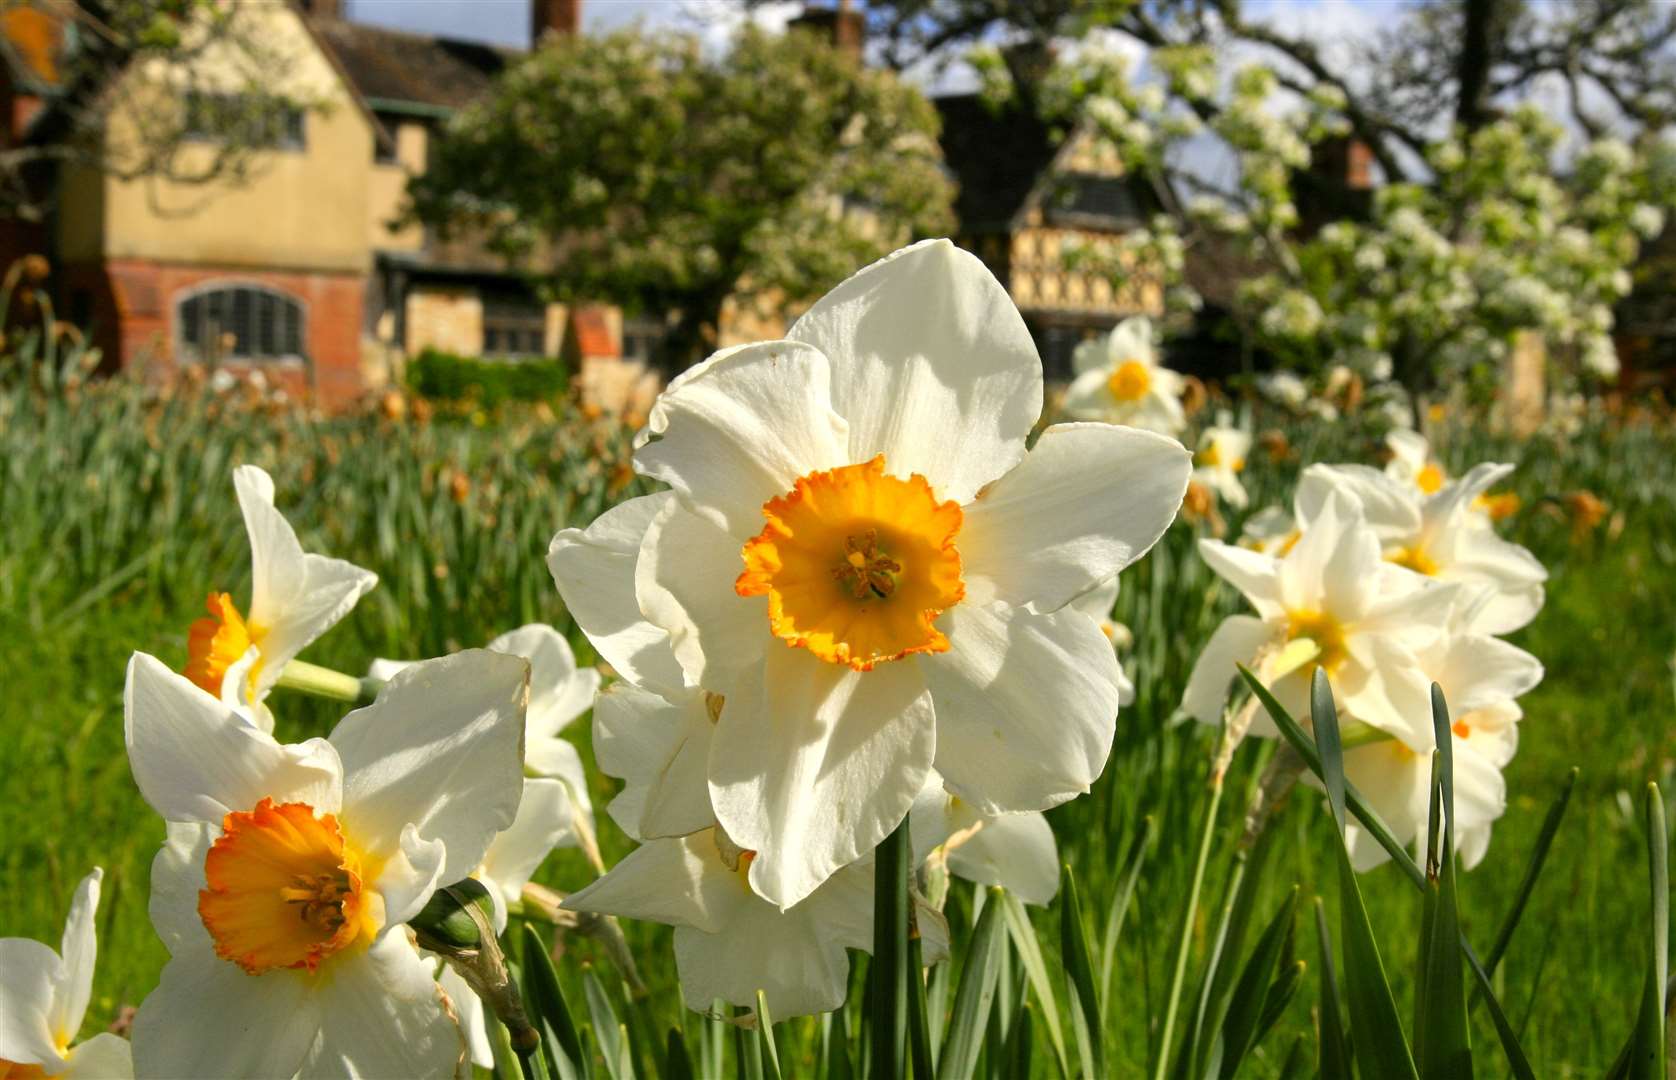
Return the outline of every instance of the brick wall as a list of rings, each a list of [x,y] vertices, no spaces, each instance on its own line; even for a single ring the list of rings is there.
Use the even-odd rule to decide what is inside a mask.
[[[142,364],[158,377],[169,378],[177,368],[178,301],[184,292],[216,282],[255,284],[277,291],[301,303],[304,317],[304,349],[311,364],[289,361],[227,362],[229,370],[260,369],[270,382],[326,408],[340,408],[363,394],[361,334],[366,280],[363,275],[314,272],[258,271],[213,266],[171,264],[139,259],[125,259],[64,267],[65,304],[74,304],[78,293],[87,307],[96,343],[105,351],[105,370],[116,370]]]

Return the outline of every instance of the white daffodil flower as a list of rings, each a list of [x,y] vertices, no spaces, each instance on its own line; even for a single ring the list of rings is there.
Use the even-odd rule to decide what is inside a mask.
[[[376,585],[378,576],[348,562],[304,552],[292,527],[274,506],[274,485],[266,471],[246,464],[234,469],[234,484],[250,541],[253,584],[249,611],[242,615],[227,592],[212,592],[207,600],[208,616],[193,622],[188,634],[188,659],[182,674],[208,692],[222,698],[267,731],[274,723],[263,703],[289,661],[344,617],[361,597]]]
[[[1464,867],[1472,869],[1486,852],[1493,823],[1505,810],[1506,796],[1502,772],[1517,747],[1517,725],[1522,713],[1516,699],[1536,686],[1544,675],[1541,663],[1528,653],[1496,638],[1469,630],[1474,620],[1469,606],[1462,606],[1452,618],[1452,632],[1418,654],[1424,674],[1442,688],[1452,719],[1456,845]],[[1354,748],[1345,753],[1346,776],[1365,796],[1399,841],[1415,847],[1422,860],[1427,855],[1430,782],[1430,754],[1435,745],[1430,728],[1416,745],[1395,738]],[[1346,837],[1356,867],[1365,870],[1386,860],[1384,848],[1352,822]]]
[[[691,1010],[704,1011],[717,999],[754,1010],[757,990],[764,992],[771,1015],[777,1019],[833,1011],[845,1001],[849,976],[847,949],[872,949],[874,874],[872,854],[833,873],[798,904],[783,910],[755,894],[746,877],[757,856],[732,844],[719,827],[681,837],[652,840],[632,852],[604,876],[565,900],[564,908],[650,920],[674,926],[676,962],[685,1002]],[[918,904],[917,919],[925,962],[934,963],[948,955],[947,927],[938,913]]]
[[[584,769],[576,746],[559,734],[592,706],[602,679],[596,668],[579,668],[568,642],[555,628],[542,624],[529,624],[498,636],[485,646],[488,650],[525,658],[530,664],[530,690],[525,729],[525,767],[532,774],[560,779],[568,785],[573,802],[591,831],[592,807]],[[368,676],[386,681],[415,662],[378,658],[369,667]]]
[[[1229,616],[1216,630],[1195,663],[1182,703],[1183,710],[1205,723],[1219,722],[1240,662],[1253,670],[1296,718],[1307,722],[1308,684],[1316,667],[1325,668],[1340,702],[1360,720],[1415,745],[1430,724],[1429,684],[1415,652],[1433,644],[1443,631],[1458,593],[1383,561],[1378,540],[1351,498],[1334,492],[1288,554],[1278,558],[1212,540],[1200,540],[1200,553],[1213,570],[1245,595],[1257,614]],[[1263,736],[1276,734],[1265,712],[1258,709],[1252,731]]]
[[[1248,496],[1238,476],[1244,469],[1252,441],[1252,435],[1244,429],[1231,426],[1224,416],[1217,426],[1208,427],[1201,433],[1192,478],[1215,492],[1230,508],[1243,509],[1248,505]]]
[[[1050,426],[1027,455],[1024,444],[1042,406],[1042,368],[1027,329],[1004,289],[974,256],[940,240],[903,249],[842,283],[796,322],[785,340],[726,349],[676,379],[660,397],[637,441],[636,468],[675,489],[618,507],[587,530],[565,530],[554,538],[548,561],[567,606],[609,664],[642,688],[698,688],[724,697],[705,768],[714,814],[736,843],[756,853],[748,874],[758,894],[784,909],[806,897],[833,872],[871,851],[902,819],[933,766],[960,796],[987,813],[1046,809],[1085,791],[1104,766],[1119,698],[1118,661],[1096,623],[1066,605],[1146,552],[1168,526],[1185,492],[1191,458],[1175,440],[1129,428],[1087,423]]]
[[[1119,323],[1106,338],[1084,342],[1075,349],[1072,359],[1074,378],[1067,390],[1063,406],[1067,413],[1078,418],[1132,426],[1174,437],[1187,423],[1180,399],[1184,383],[1180,374],[1161,365],[1154,345],[1151,321],[1144,316],[1134,316]]]
[[[1365,519],[1380,538],[1385,559],[1436,581],[1461,584],[1468,592],[1487,595],[1487,601],[1476,605],[1478,631],[1495,634],[1509,633],[1528,624],[1543,607],[1547,570],[1526,548],[1504,539],[1487,526],[1488,517],[1479,507],[1487,490],[1513,472],[1513,465],[1481,463],[1431,495],[1420,496],[1377,470],[1355,465],[1314,465],[1304,471],[1296,493],[1295,508],[1304,528],[1333,491],[1348,495],[1361,506]]]
[[[1420,495],[1433,495],[1440,491],[1449,478],[1442,465],[1432,456],[1427,438],[1418,431],[1399,429],[1388,433],[1385,444],[1392,455],[1385,468],[1386,475],[1406,488]]]
[[[96,867],[78,886],[67,917],[60,952],[28,938],[0,938],[0,978],[4,984],[4,1008],[0,1010],[0,1077],[22,1080],[31,1077],[61,1077],[70,1080],[121,1080],[134,1076],[129,1043],[115,1034],[103,1033],[77,1045],[71,1045],[81,1027],[90,1000],[97,950],[94,918],[99,901],[102,870]]]
[[[1114,620],[1113,613],[1120,587],[1117,574],[1070,601],[1067,609],[1079,611],[1093,619],[1118,652],[1127,651],[1133,644],[1133,634],[1127,626]],[[1118,672],[1119,706],[1127,706],[1133,702],[1136,688],[1121,664]]]
[[[950,873],[983,886],[1001,886],[1031,904],[1046,906],[1056,894],[1060,878],[1056,840],[1044,814],[1037,812],[984,816],[959,798],[946,792],[934,777],[926,796],[915,802],[909,831],[917,849],[923,837],[946,837],[939,846]]]
[[[134,1062],[139,1076],[452,1076],[461,1062],[460,1034],[443,1009],[433,970],[419,955],[402,924],[417,914],[437,887],[462,879],[483,864],[493,838],[513,824],[524,782],[521,757],[529,665],[520,658],[476,649],[416,665],[394,677],[374,704],[348,714],[328,738],[284,746],[149,656],[137,653],[129,666],[125,703],[129,761],[142,795],[169,823],[168,839],[152,866],[151,919],[172,957],[134,1020]]]

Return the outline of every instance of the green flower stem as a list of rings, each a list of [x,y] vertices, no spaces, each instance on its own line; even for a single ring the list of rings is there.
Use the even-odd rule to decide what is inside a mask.
[[[383,681],[371,678],[360,678],[317,665],[294,659],[287,663],[276,685],[314,696],[356,704],[370,703],[384,685]]]
[[[1223,791],[1222,777],[1213,773],[1210,785],[1210,796],[1199,841],[1189,897],[1183,913],[1170,990],[1159,1043],[1159,1052],[1153,1074],[1155,1080],[1163,1080],[1168,1071],[1171,1042],[1184,985],[1194,923],[1214,834],[1217,814]]]

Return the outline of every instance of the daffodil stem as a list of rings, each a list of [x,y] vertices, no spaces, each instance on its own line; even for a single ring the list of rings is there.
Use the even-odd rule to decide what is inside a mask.
[[[384,684],[381,680],[358,677],[306,662],[294,659],[286,664],[277,682],[279,686],[319,697],[351,703],[370,703]]]
[[[1158,1058],[1153,1072],[1154,1080],[1163,1080],[1167,1073],[1172,1038],[1184,984],[1194,925],[1208,859],[1215,831],[1216,818],[1223,791],[1221,775],[1213,775],[1209,801],[1201,831],[1189,897],[1183,913],[1169,996],[1160,1038]]]

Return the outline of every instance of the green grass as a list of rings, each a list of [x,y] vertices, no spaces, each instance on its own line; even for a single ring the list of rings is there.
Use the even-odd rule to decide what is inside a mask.
[[[122,744],[122,667],[136,648],[181,663],[187,627],[212,589],[248,594],[247,552],[229,475],[232,464],[252,461],[274,472],[280,504],[309,546],[378,571],[381,586],[305,658],[357,673],[372,656],[421,657],[475,644],[531,619],[571,629],[542,560],[552,533],[644,488],[624,476],[625,433],[607,423],[513,412],[484,427],[442,418],[426,425],[355,416],[324,421],[180,399],[156,400],[118,383],[67,401],[0,390],[0,741],[7,765],[0,786],[0,932],[57,942],[73,885],[95,863],[107,870],[95,996],[84,1035],[101,1029],[153,986],[165,955],[146,918],[147,871],[163,829],[133,787]],[[1544,875],[1496,983],[1540,1077],[1599,1076],[1630,1031],[1645,962],[1645,849],[1638,801],[1649,778],[1669,787],[1676,694],[1676,489],[1673,433],[1634,428],[1513,444],[1467,429],[1451,432],[1443,453],[1454,471],[1483,458],[1519,462],[1514,485],[1526,505],[1509,530],[1552,569],[1547,608],[1514,640],[1546,663],[1546,681],[1526,698],[1520,749],[1508,771],[1510,805],[1483,864],[1462,878],[1465,930],[1483,951],[1512,898],[1546,806],[1574,764],[1582,778]],[[1130,841],[1150,814],[1156,837],[1119,945],[1107,1023],[1111,1075],[1140,1075],[1156,1041],[1202,809],[1213,732],[1169,721],[1194,656],[1220,618],[1240,603],[1192,554],[1193,529],[1180,523],[1152,555],[1126,574],[1117,616],[1135,630],[1138,700],[1120,716],[1113,759],[1092,794],[1050,813],[1094,930],[1102,927]],[[1300,789],[1281,813],[1256,919],[1265,923],[1293,883],[1335,905],[1330,823],[1318,795]],[[1249,787],[1271,746],[1247,744],[1230,775],[1193,940],[1184,1022],[1191,1024],[1196,977],[1223,895]],[[1407,1008],[1421,910],[1417,892],[1388,867],[1361,880],[1400,1003]],[[1245,476],[1256,508],[1284,498],[1302,462],[1373,460],[1377,443],[1353,426],[1289,426],[1300,461],[1276,466],[1257,453]],[[695,1048],[704,1025],[680,1008],[666,929],[635,924],[628,933],[654,994],[645,1007],[653,1033],[683,1023]],[[1299,953],[1309,964],[1302,989],[1259,1049],[1251,1075],[1273,1074],[1293,1039],[1311,1032],[1317,973],[1306,902],[1298,926]],[[281,738],[325,734],[339,714],[325,702],[274,697]],[[1579,543],[1554,495],[1590,489],[1613,507],[1607,523]],[[560,972],[572,1006],[580,1008],[584,962],[616,987],[608,961],[584,940],[567,951]],[[818,1045],[816,1020],[781,1024],[780,1049],[791,1074],[806,1073]],[[1056,908],[1034,914],[1069,1039]],[[575,852],[559,853],[541,877],[558,888],[578,888],[590,873]],[[1501,1074],[1493,1033],[1480,1010],[1473,1033],[1484,1075]],[[947,909],[959,946],[970,930],[971,890],[957,886]],[[601,815],[602,842],[609,862],[631,846]],[[1034,1062],[1047,1076],[1052,1056],[1039,1030]],[[615,782],[594,776],[596,805],[603,806]],[[585,723],[572,730],[589,761]]]

